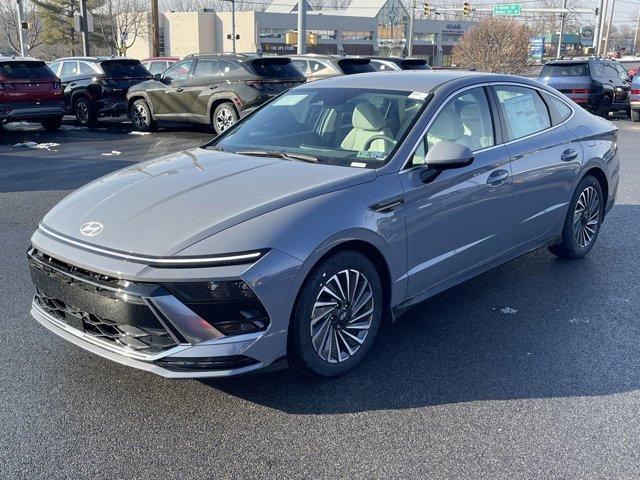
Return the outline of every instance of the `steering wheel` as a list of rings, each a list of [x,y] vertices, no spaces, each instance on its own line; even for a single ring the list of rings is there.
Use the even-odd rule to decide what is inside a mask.
[[[386,135],[382,134],[378,135],[376,135],[368,139],[365,143],[363,147],[363,151],[368,151],[372,143],[377,140],[386,140],[388,141],[394,145],[396,144],[396,140]]]

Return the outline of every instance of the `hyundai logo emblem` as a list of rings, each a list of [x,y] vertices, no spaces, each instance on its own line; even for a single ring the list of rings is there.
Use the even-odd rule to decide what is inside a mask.
[[[80,227],[80,231],[83,235],[88,236],[94,236],[100,233],[103,229],[103,225],[99,222],[91,221],[93,222],[88,222],[84,224]]]

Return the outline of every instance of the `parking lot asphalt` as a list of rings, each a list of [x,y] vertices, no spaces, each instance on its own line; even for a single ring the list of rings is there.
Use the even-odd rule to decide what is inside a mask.
[[[584,261],[563,261],[541,249],[497,268],[410,310],[398,322],[382,329],[368,358],[352,374],[326,381],[302,380],[288,370],[217,381],[176,381],[133,370],[94,356],[49,333],[29,316],[32,289],[25,257],[29,237],[46,211],[70,191],[103,174],[129,164],[201,144],[212,136],[206,129],[168,128],[148,136],[132,135],[126,122],[105,122],[93,132],[66,125],[60,133],[50,133],[25,125],[6,127],[0,134],[0,360],[0,479],[57,478],[347,478],[640,478],[640,308],[638,247],[640,236],[640,125],[621,118],[614,121],[620,129],[621,184],[616,205],[606,219],[595,248]]]

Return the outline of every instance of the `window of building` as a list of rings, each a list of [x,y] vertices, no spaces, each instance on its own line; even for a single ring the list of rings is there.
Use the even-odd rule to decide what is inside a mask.
[[[341,33],[340,38],[344,40],[372,40],[373,36],[373,31],[364,31],[342,30]]]
[[[286,33],[290,31],[290,29],[276,28],[259,28],[259,38],[281,39],[285,37]]]
[[[442,42],[445,43],[458,43],[463,35],[460,33],[445,33],[443,34],[442,35]]]
[[[415,33],[414,36],[414,41],[421,42],[423,42],[431,44],[435,44],[436,42],[436,34],[434,33]]]
[[[307,33],[311,33],[315,34],[317,39],[331,40],[335,40],[337,36],[337,31],[335,30],[307,30]]]

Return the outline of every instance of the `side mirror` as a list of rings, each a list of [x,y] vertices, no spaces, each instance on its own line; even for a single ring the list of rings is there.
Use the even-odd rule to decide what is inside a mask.
[[[157,73],[153,75],[153,79],[156,81],[162,81],[162,75],[159,73]]]
[[[425,158],[425,168],[421,171],[420,176],[421,180],[426,183],[432,180],[444,170],[463,167],[472,164],[474,157],[472,151],[466,146],[454,142],[446,141],[442,141],[433,145],[429,150]]]

